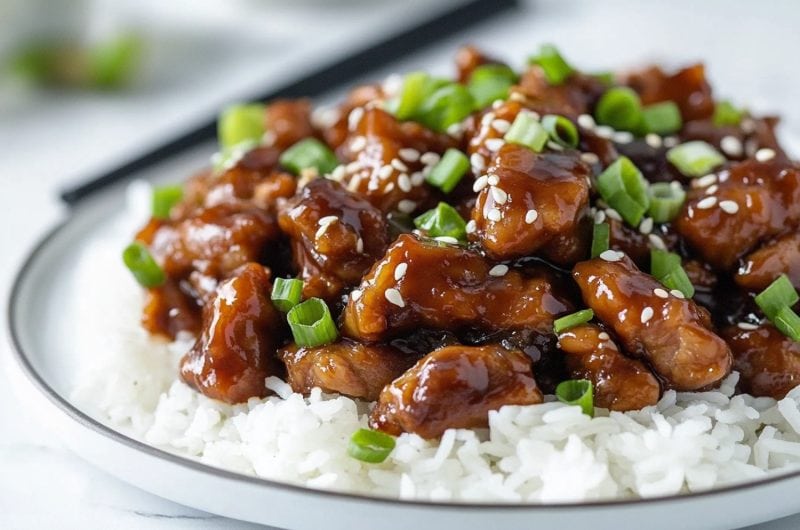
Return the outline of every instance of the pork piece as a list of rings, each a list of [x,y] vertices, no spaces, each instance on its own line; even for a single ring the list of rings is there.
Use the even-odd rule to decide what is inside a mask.
[[[363,275],[376,260],[382,256],[389,243],[388,231],[385,220],[381,212],[364,199],[348,191],[337,182],[327,179],[317,179],[308,183],[297,196],[287,202],[281,209],[279,220],[280,228],[292,239],[293,260],[304,282],[304,296],[331,299],[340,293],[344,287],[357,284]]]
[[[696,140],[702,140],[712,145],[730,160],[742,160],[747,157],[752,157],[759,148],[768,148],[776,151],[776,158],[787,160],[786,155],[779,143],[774,130],[780,120],[773,115],[761,118],[745,117],[739,126],[719,126],[713,123],[712,119],[694,121],[686,123],[680,134],[681,139],[685,141]]]
[[[595,324],[584,324],[560,333],[558,337],[561,350],[565,353],[566,365],[572,379],[586,379],[592,382],[594,389],[594,404],[600,407],[618,411],[637,410],[647,406],[656,404],[660,396],[660,387],[659,382],[647,366],[642,362],[624,355],[606,332]]]
[[[208,397],[231,403],[242,403],[253,397],[263,397],[268,394],[265,384],[265,378],[272,375],[281,375],[280,364],[275,355],[277,346],[284,336],[284,317],[272,304],[269,297],[272,287],[268,272],[261,265],[250,263],[220,285],[213,300],[204,310],[203,331],[190,351],[181,361],[180,372],[183,381]]]
[[[512,93],[521,94],[524,106],[542,115],[549,114],[558,114],[576,120],[579,115],[589,113],[606,88],[602,82],[594,77],[575,72],[560,85],[549,85],[540,67],[533,66],[522,74],[519,84],[512,88]]]
[[[744,258],[734,276],[735,282],[741,287],[750,291],[758,292],[763,290],[782,274],[786,274],[796,289],[800,288],[800,234],[792,233],[768,243]]]
[[[665,293],[663,286],[650,275],[640,272],[628,257],[611,251],[609,258],[618,261],[608,261],[598,258],[577,264],[573,270],[573,276],[581,290],[584,301],[601,321],[615,331],[627,353],[638,358],[644,358],[657,374],[676,390],[695,390],[716,384],[729,373],[731,365],[731,353],[724,341],[711,331],[707,312],[688,300]]]
[[[368,105],[372,105],[386,98],[382,85],[371,84],[358,86],[349,92],[346,100],[336,107],[318,109],[313,113],[314,125],[322,131],[322,137],[329,146],[336,151],[341,160],[347,152],[340,150],[349,134],[349,113],[357,107],[364,107]]]
[[[766,162],[749,159],[719,172],[716,192],[708,196],[708,188],[692,188],[681,212],[673,223],[677,231],[700,257],[720,270],[730,270],[738,259],[753,249],[761,242],[786,232],[798,226],[800,222],[800,167],[776,159]]]
[[[199,332],[201,327],[201,307],[196,299],[189,293],[181,289],[180,282],[173,280],[167,280],[163,285],[148,289],[142,316],[142,325],[150,334],[162,336],[174,340],[179,332],[184,331],[195,334]]]
[[[447,135],[436,133],[413,121],[400,122],[392,115],[378,108],[365,109],[358,107],[349,113],[350,135],[339,151],[343,159],[353,161],[346,166],[346,172],[342,179],[348,189],[361,195],[382,211],[387,212],[398,209],[409,214],[428,202],[431,197],[431,188],[425,184],[422,171],[426,164],[421,155],[427,153],[442,154],[447,148],[456,147],[456,140]]]
[[[506,270],[505,266],[494,267],[479,254],[455,245],[420,239],[414,235],[403,234],[388,249],[384,257],[371,268],[356,291],[352,292],[344,312],[343,334],[359,340],[373,342],[391,338],[406,331],[422,327],[443,330],[457,330],[467,326],[490,330],[530,329],[545,333],[550,333],[554,316],[570,310],[572,306],[562,294],[556,292],[551,278],[543,274],[526,276],[515,270]]]
[[[266,110],[266,124],[268,143],[282,152],[301,140],[316,135],[311,122],[311,102],[306,99],[295,99],[293,100],[275,100],[268,104]]]
[[[488,183],[480,190],[472,215],[477,228],[471,235],[471,239],[478,241],[491,257],[503,260],[545,251],[551,245],[559,250],[546,257],[560,264],[571,264],[587,255],[591,236],[591,223],[581,227],[581,220],[587,217],[589,198],[589,167],[581,160],[577,151],[537,153],[522,146],[507,144],[501,148],[488,171],[489,178],[496,182]]]
[[[695,64],[670,74],[664,72],[661,68],[654,66],[628,74],[624,79],[624,83],[628,85],[638,92],[643,104],[648,105],[659,102],[672,101],[676,103],[680,109],[684,121],[699,120],[711,117],[714,111],[715,105],[711,92],[711,88],[706,79],[704,66],[700,64]]]
[[[451,346],[431,352],[383,390],[370,416],[370,427],[395,435],[409,431],[425,438],[436,438],[449,428],[478,428],[488,426],[488,412],[506,405],[525,405],[542,403],[543,397],[534,380],[530,361],[522,352],[508,350],[496,345],[479,347]]]
[[[800,383],[800,343],[794,341],[784,335],[771,324],[761,326],[754,330],[743,330],[736,326],[725,328],[722,333],[733,352],[734,368],[740,373],[739,390],[755,396],[768,396],[780,400],[792,389]]]
[[[324,392],[341,394],[370,401],[376,400],[384,386],[389,384],[413,364],[417,357],[406,355],[390,346],[382,345],[367,345],[347,339],[335,343],[314,348],[300,347],[293,343],[279,350],[279,356],[286,365],[289,383],[295,392],[307,394],[315,387],[321,388]]]

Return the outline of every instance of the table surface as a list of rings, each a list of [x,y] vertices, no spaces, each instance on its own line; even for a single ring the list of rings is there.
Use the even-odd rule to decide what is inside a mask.
[[[441,2],[410,0],[401,3],[347,2],[303,2],[279,12],[242,0],[234,3],[240,11],[209,8],[190,26],[179,15],[153,20],[142,10],[126,13],[149,30],[154,40],[172,51],[150,73],[150,83],[126,95],[51,94],[29,98],[0,98],[0,241],[0,299],[5,300],[16,268],[40,235],[68,213],[56,198],[58,189],[111,166],[208,117],[222,104],[280,81],[299,64],[314,64],[391,28],[390,21],[407,20],[443,6]],[[595,69],[658,60],[673,64],[703,59],[710,65],[710,76],[719,93],[760,110],[780,109],[785,118],[783,132],[786,138],[800,138],[800,107],[792,97],[800,86],[800,70],[783,66],[800,46],[800,33],[785,21],[798,20],[800,5],[790,0],[772,2],[770,11],[761,9],[762,4],[716,0],[701,3],[687,0],[647,4],[633,0],[547,2],[528,2],[520,13],[495,19],[467,35],[459,35],[426,52],[390,66],[380,75],[431,65],[445,73],[456,45],[471,41],[501,56],[520,61],[541,42],[555,42],[574,63]],[[66,450],[48,431],[25,414],[2,379],[9,352],[4,325],[0,335],[0,424],[7,426],[0,447],[0,528],[65,528],[174,529],[251,528],[256,527],[185,508],[140,491],[96,470]],[[800,515],[757,526],[763,530],[800,528]],[[301,24],[315,39],[291,45],[287,30]],[[231,27],[246,26],[260,31],[231,32]],[[358,33],[353,26],[356,10],[368,19],[358,19]],[[619,31],[619,17],[624,17],[627,28]]]

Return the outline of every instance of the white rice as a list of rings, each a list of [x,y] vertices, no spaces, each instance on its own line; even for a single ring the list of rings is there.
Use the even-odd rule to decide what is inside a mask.
[[[780,401],[732,394],[739,375],[733,372],[717,391],[690,393],[665,392],[658,405],[623,414],[597,409],[594,419],[582,414],[578,407],[570,407],[547,398],[543,405],[509,406],[490,413],[488,430],[448,430],[437,443],[409,433],[398,437],[396,449],[383,464],[364,464],[345,454],[349,437],[357,428],[366,426],[369,404],[315,390],[307,398],[292,392],[286,382],[270,377],[266,384],[277,395],[233,406],[204,397],[177,380],[177,361],[193,342],[189,336],[170,343],[153,340],[138,326],[143,294],[120,263],[119,252],[143,217],[139,202],[149,196],[146,187],[139,183],[130,192],[137,207],[109,231],[110,236],[87,249],[75,281],[83,287],[76,336],[85,368],[78,378],[73,398],[103,422],[165,450],[232,471],[311,487],[400,498],[443,501],[560,502],[656,496],[702,491],[800,467],[800,386]],[[98,319],[108,332],[99,337],[96,331]]]

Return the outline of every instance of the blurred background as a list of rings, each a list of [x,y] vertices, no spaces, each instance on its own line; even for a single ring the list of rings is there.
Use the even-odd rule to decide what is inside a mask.
[[[211,119],[223,105],[263,93],[468,1],[464,0],[283,0],[0,0],[0,231],[3,247],[0,257],[0,294],[5,301],[13,272],[40,235],[69,213],[57,198],[60,191],[116,167]],[[784,119],[779,133],[796,157],[800,151],[800,72],[795,59],[800,46],[800,3],[795,1],[678,0],[645,2],[638,0],[520,0],[519,5],[408,57],[362,75],[364,79],[381,79],[392,73],[424,68],[441,73],[452,72],[452,58],[459,44],[473,43],[517,66],[543,42],[554,43],[575,66],[595,71],[657,61],[672,66],[704,60],[716,94],[758,112],[780,112]],[[231,524],[158,500],[101,475],[70,455],[15,408],[5,384],[0,384],[0,425],[11,426],[0,447],[0,528],[75,527],[92,520],[91,528],[229,528]],[[796,520],[770,528],[800,528]],[[26,501],[35,494],[41,499],[36,505]],[[55,478],[63,486],[52,492]],[[335,90],[321,100],[337,97]]]

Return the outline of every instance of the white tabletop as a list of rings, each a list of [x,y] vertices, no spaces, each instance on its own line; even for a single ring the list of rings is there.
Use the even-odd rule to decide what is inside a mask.
[[[0,299],[6,299],[11,278],[22,258],[40,235],[67,213],[56,197],[62,187],[107,168],[200,121],[225,102],[264,89],[298,71],[299,66],[320,62],[398,25],[397,20],[411,20],[444,3],[422,0],[395,2],[300,2],[292,9],[278,8],[279,2],[232,1],[237,10],[207,7],[189,25],[178,9],[195,4],[183,0],[167,14],[154,19],[140,6],[126,15],[136,20],[168,54],[160,54],[146,83],[134,92],[108,95],[52,94],[34,99],[0,99]],[[524,12],[494,20],[481,28],[389,68],[398,71],[431,65],[445,72],[456,45],[472,41],[499,55],[519,62],[541,42],[555,42],[573,62],[588,69],[634,64],[653,58],[675,64],[703,58],[710,67],[710,76],[721,94],[760,109],[780,109],[786,119],[782,133],[788,138],[800,138],[800,106],[797,102],[800,75],[794,55],[800,47],[800,4],[787,0],[764,3],[719,0],[646,3],[635,0],[610,0],[605,2],[544,0],[528,3]],[[9,391],[0,362],[0,422],[4,435],[0,441],[0,528],[76,528],[162,529],[248,528],[253,527],[177,506],[117,481],[69,454],[44,426],[34,423]],[[763,530],[799,528],[799,516],[759,526]],[[9,361],[4,325],[0,334],[0,361]],[[297,29],[311,38],[296,37]]]

